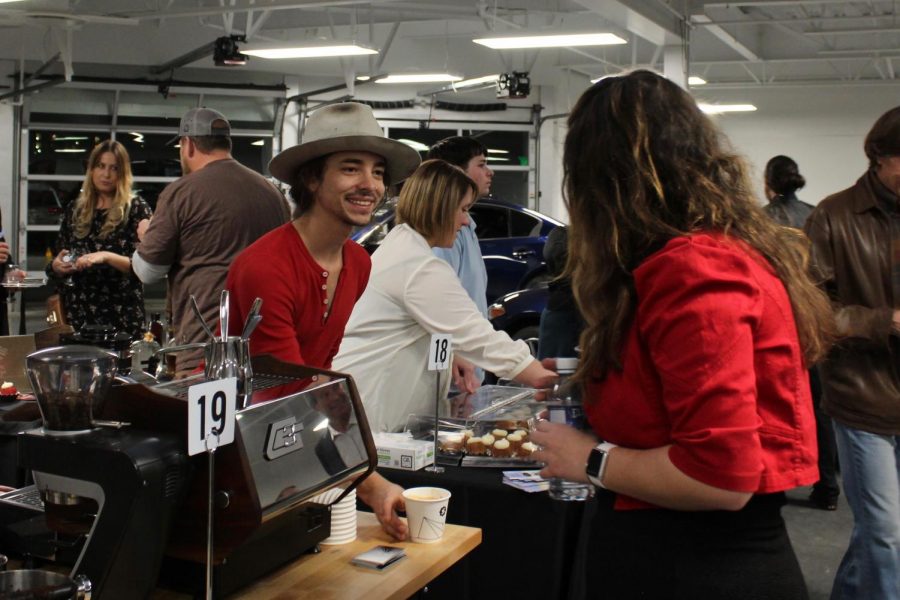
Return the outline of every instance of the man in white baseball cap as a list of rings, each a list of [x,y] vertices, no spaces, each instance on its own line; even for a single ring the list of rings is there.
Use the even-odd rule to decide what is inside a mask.
[[[296,204],[293,221],[268,233],[240,254],[230,268],[226,286],[231,294],[232,334],[240,335],[239,329],[257,296],[263,299],[261,313],[263,318],[250,340],[252,355],[269,354],[288,362],[329,369],[343,337],[344,328],[354,306],[367,285],[371,264],[366,250],[348,238],[354,227],[366,225],[384,196],[387,187],[408,177],[420,163],[419,153],[403,143],[386,138],[369,105],[351,102],[328,105],[310,114],[301,143],[280,153],[268,164],[271,175],[291,186],[291,195]],[[359,496],[372,507],[386,531],[399,538],[406,536],[406,526],[394,510],[402,505],[401,489],[374,473],[359,488]],[[270,398],[254,393],[254,403]]]

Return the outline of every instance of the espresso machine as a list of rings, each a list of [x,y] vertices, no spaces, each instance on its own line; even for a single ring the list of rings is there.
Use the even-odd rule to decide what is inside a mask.
[[[209,461],[206,454],[185,457],[188,420],[188,389],[207,380],[203,374],[162,384],[113,384],[116,355],[98,348],[74,345],[46,350],[29,356],[29,372],[40,403],[44,426],[19,435],[19,465],[32,471],[44,502],[48,527],[84,539],[70,576],[86,575],[94,585],[93,598],[108,599],[145,597],[157,586],[200,595],[205,588],[209,509]],[[214,597],[223,597],[316,548],[330,533],[330,506],[310,501],[319,493],[340,485],[348,494],[377,465],[377,453],[355,384],[348,375],[285,363],[268,356],[252,357],[252,382],[246,386],[247,405],[236,412],[234,442],[216,449],[214,469],[212,551]]]
[[[170,522],[183,497],[189,472],[184,439],[162,433],[145,431],[122,424],[97,421],[95,414],[101,412],[116,372],[116,355],[92,346],[72,345],[47,349],[30,355],[27,360],[28,373],[43,417],[43,427],[19,434],[18,445],[20,465],[31,470],[43,501],[47,527],[69,537],[81,535],[82,543],[70,575],[86,577],[92,584],[94,599],[147,597],[156,586],[162,554],[167,541]]]
[[[316,495],[335,486],[346,489],[334,504],[355,488],[377,465],[376,449],[355,383],[349,375],[286,363],[266,355],[252,357],[252,382],[247,405],[236,413],[234,443],[217,448],[214,461],[213,580],[214,597],[221,598],[309,552],[330,535],[330,507],[310,501]],[[160,577],[160,585],[198,595],[204,590],[207,538],[209,462],[205,454],[190,457],[193,473],[184,502],[174,514]],[[189,386],[206,381],[203,373],[190,377],[153,386],[135,384],[112,387],[101,417],[126,422],[144,430],[162,432],[180,439],[187,439],[187,398]]]

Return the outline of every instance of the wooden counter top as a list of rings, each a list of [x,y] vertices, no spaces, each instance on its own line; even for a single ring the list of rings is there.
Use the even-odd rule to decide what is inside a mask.
[[[347,544],[339,545],[321,545],[321,553],[304,557],[237,593],[232,599],[255,599],[288,600],[308,598],[320,600],[337,599],[343,600],[360,599],[407,599],[481,543],[481,529],[447,524],[442,540],[432,544],[393,541],[381,528],[373,514],[358,511],[357,539]],[[406,549],[407,557],[382,571],[351,565],[349,559],[379,544],[402,546]]]
[[[482,533],[480,529],[447,524],[441,541],[431,544],[393,541],[381,528],[373,514],[365,512],[358,512],[357,540],[343,545],[322,545],[320,554],[304,556],[229,597],[233,600],[296,600],[301,599],[332,600],[352,600],[407,599],[481,543]],[[349,559],[379,544],[400,546],[406,549],[407,557],[381,571],[351,565]],[[181,598],[182,596],[160,591],[153,595],[155,600]]]

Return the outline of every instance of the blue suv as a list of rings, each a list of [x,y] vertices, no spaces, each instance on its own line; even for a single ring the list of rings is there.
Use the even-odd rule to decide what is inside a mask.
[[[543,247],[549,232],[562,223],[548,216],[516,204],[485,197],[472,206],[470,213],[476,224],[476,232],[488,275],[487,298],[489,304],[505,294],[518,290],[545,286],[549,278],[543,258]],[[353,233],[352,238],[363,246],[371,255],[394,225],[396,198],[387,201],[374,212],[371,223]]]

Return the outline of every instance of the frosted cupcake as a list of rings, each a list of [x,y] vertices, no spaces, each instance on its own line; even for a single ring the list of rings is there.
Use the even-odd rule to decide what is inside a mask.
[[[513,454],[517,454],[518,450],[525,441],[522,435],[518,431],[507,435],[509,436],[505,439],[509,442],[510,448]]]
[[[512,451],[510,443],[506,438],[496,440],[492,447],[491,452],[493,457],[497,457],[504,458],[512,456]]]
[[[440,450],[446,453],[455,454],[461,452],[464,447],[463,437],[462,434],[450,434],[440,437]]]
[[[467,454],[475,456],[486,455],[486,447],[481,437],[471,437],[466,442],[465,446]]]
[[[504,429],[498,429],[500,428],[492,430],[491,435],[492,435],[497,439],[499,439],[507,437],[508,433],[508,431]]]
[[[531,456],[532,453],[537,450],[537,446],[531,442],[524,442],[519,448],[517,454],[518,456],[526,458]]]

